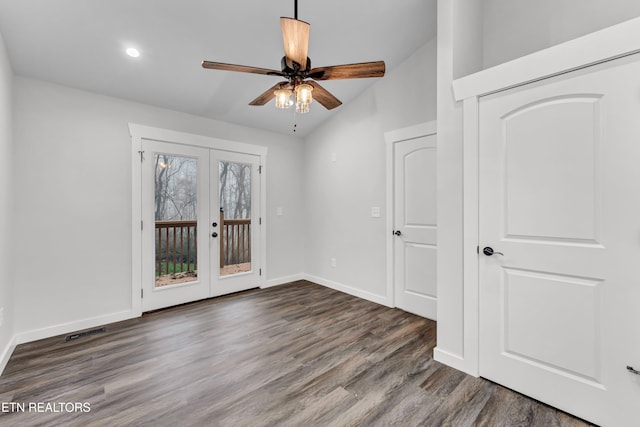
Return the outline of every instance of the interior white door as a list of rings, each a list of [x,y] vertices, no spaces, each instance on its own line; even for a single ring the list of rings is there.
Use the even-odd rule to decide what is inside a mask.
[[[212,217],[213,234],[217,234],[212,249],[212,268],[211,297],[258,287],[261,272],[258,260],[260,259],[260,238],[259,227],[261,227],[260,210],[260,179],[259,156],[211,150],[210,160],[211,168],[211,195],[210,202]]]
[[[626,368],[640,365],[640,202],[640,62],[637,55],[483,98],[480,102],[479,266],[480,270],[480,375],[598,424],[610,426],[637,425],[640,396],[640,377]]]
[[[206,298],[210,295],[210,283],[209,198],[210,190],[208,149],[142,139],[143,156],[142,167],[142,240],[142,302],[143,312]]]
[[[437,269],[436,172],[436,134],[395,142],[393,150],[394,162],[394,297],[396,307],[412,313],[435,320],[437,313]]]

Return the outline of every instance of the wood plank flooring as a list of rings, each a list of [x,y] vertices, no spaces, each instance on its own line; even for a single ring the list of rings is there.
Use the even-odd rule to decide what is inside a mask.
[[[67,342],[61,336],[18,346],[0,380],[0,403],[25,404],[25,411],[0,413],[0,426],[430,426],[587,426],[587,423],[483,379],[474,378],[434,361],[431,354],[436,341],[436,323],[395,309],[391,309],[307,282],[301,281],[269,289],[250,291],[149,313],[140,318],[105,326],[107,332]],[[28,402],[59,405],[51,408],[61,410],[65,402],[88,402],[91,412],[29,412]]]

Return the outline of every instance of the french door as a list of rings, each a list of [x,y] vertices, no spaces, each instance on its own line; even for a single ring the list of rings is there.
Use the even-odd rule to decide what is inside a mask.
[[[142,139],[142,146],[142,311],[148,311],[257,287],[259,283],[259,265],[260,189],[259,156],[229,152],[193,146]]]
[[[480,237],[480,375],[601,425],[619,426],[638,425],[637,411],[640,400],[640,311],[637,306],[640,299],[640,140],[640,58],[636,55],[542,82],[483,98],[480,104]]]

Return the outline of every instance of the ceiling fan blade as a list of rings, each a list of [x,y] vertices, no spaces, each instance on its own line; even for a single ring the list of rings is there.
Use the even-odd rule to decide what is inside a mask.
[[[238,65],[207,61],[202,61],[202,67],[207,69],[211,69],[229,71],[241,72],[257,74],[268,75],[274,75],[283,76],[281,71],[267,69],[256,67]]]
[[[296,19],[291,18],[281,17],[281,23],[284,46],[285,56],[287,60],[287,64],[290,68],[294,68],[293,62],[299,63],[301,71],[306,69],[310,28],[310,24]]]
[[[360,78],[383,77],[385,73],[385,65],[384,61],[378,61],[372,62],[350,64],[315,68],[309,71],[309,77],[318,80],[332,80],[345,79]]]
[[[313,98],[317,101],[327,109],[330,110],[339,106],[342,105],[342,102],[329,92],[317,83],[313,81],[306,81],[305,83],[309,84],[314,88],[313,93]]]
[[[249,103],[249,105],[256,106],[261,106],[266,104],[270,101],[275,97],[274,91],[281,88],[284,85],[288,84],[288,81],[277,83],[277,84],[267,90],[255,99]]]

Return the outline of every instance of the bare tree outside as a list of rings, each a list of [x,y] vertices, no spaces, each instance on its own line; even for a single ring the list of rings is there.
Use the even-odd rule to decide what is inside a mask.
[[[156,286],[163,286],[193,280],[197,277],[197,193],[198,189],[197,174],[197,159],[166,154],[156,154],[154,159],[155,163],[155,204],[154,208],[156,235]],[[218,166],[220,214],[219,223],[220,261],[221,275],[233,274],[251,270],[251,164],[221,161]]]
[[[155,160],[155,220],[196,220],[197,202],[197,181],[196,177],[197,163],[195,159],[183,157],[179,157],[163,154],[157,154]]]
[[[251,217],[251,165],[231,162],[219,162],[220,184],[220,206],[224,212],[225,218],[234,219],[247,219]]]
[[[162,286],[194,280],[197,276],[197,191],[198,187],[197,178],[197,160],[192,158],[161,154],[155,154],[155,202],[154,210],[156,234],[156,286]]]
[[[219,165],[219,186],[220,208],[221,240],[220,261],[221,275],[225,275],[243,272],[251,270],[251,164],[247,164],[221,161]]]

